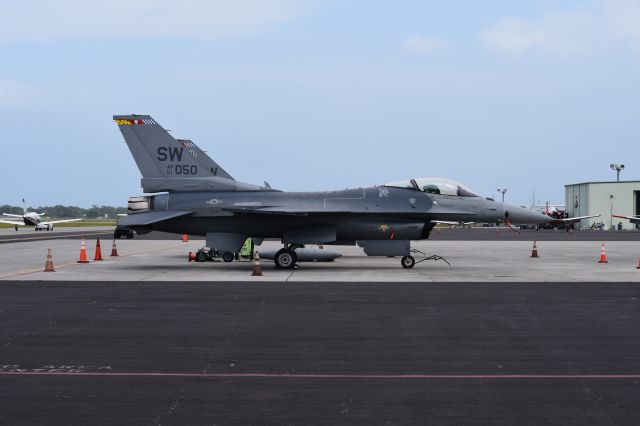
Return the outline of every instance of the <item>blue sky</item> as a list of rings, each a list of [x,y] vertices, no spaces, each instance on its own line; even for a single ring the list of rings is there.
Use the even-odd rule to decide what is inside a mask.
[[[0,203],[18,204],[24,196],[30,205],[73,204],[85,207],[95,204],[126,205],[127,197],[140,194],[139,173],[111,118],[112,114],[150,114],[176,137],[193,139],[238,180],[261,184],[263,180],[282,190],[320,190],[375,185],[407,178],[441,176],[457,180],[487,196],[496,196],[496,188],[508,188],[506,201],[529,206],[535,189],[536,201],[564,202],[564,183],[614,179],[609,163],[624,162],[623,179],[640,179],[640,2],[628,0],[568,1],[318,1],[293,0],[181,1],[61,1],[3,0],[0,20],[0,120],[3,144]]]

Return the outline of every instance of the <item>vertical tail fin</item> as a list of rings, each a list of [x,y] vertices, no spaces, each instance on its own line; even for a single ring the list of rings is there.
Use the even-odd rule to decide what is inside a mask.
[[[200,178],[215,177],[223,179],[234,180],[228,173],[192,142],[187,140],[177,140],[148,115],[115,115],[113,118],[118,126],[144,179],[163,179]]]

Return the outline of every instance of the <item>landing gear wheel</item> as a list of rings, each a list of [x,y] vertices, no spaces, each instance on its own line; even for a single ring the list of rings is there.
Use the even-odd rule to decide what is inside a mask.
[[[410,256],[403,256],[401,260],[401,264],[403,268],[408,269],[413,268],[415,264],[415,260],[414,257]]]
[[[234,254],[230,252],[224,252],[222,256],[222,258],[224,261],[225,262],[232,262],[235,258]]]
[[[293,269],[297,260],[297,256],[294,250],[288,249],[280,249],[276,254],[274,258],[274,262],[277,269]]]

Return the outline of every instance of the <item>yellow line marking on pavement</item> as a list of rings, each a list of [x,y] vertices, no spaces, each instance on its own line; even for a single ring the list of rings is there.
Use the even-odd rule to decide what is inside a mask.
[[[122,255],[115,257],[107,257],[102,260],[104,261],[92,261],[88,264],[98,264],[101,262],[123,258],[130,257],[136,255],[172,248],[174,246],[162,246],[164,247],[150,249],[148,250],[143,250]],[[13,277],[43,272],[43,267],[38,269],[34,269],[19,271],[15,271],[0,275],[0,280]],[[84,265],[77,262],[70,262],[63,264],[55,264],[54,266],[56,270],[65,268],[67,267]]]

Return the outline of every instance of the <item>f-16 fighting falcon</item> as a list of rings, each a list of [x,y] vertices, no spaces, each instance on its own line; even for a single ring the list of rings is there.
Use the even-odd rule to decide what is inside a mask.
[[[142,233],[153,230],[206,236],[206,246],[225,261],[232,261],[247,238],[252,238],[257,246],[266,238],[278,238],[284,245],[274,256],[275,267],[285,269],[293,268],[297,261],[296,250],[307,244],[359,245],[370,256],[401,256],[403,268],[413,268],[415,260],[411,253],[410,241],[428,238],[437,221],[474,222],[503,222],[509,224],[541,224],[553,220],[549,216],[482,197],[463,185],[448,179],[438,178],[416,178],[370,187],[321,192],[286,192],[273,189],[265,182],[265,187],[237,181],[190,140],[177,140],[148,115],[115,115],[114,119],[121,132],[142,175],[141,185],[144,192],[156,194],[129,198],[127,215],[118,222]]]

